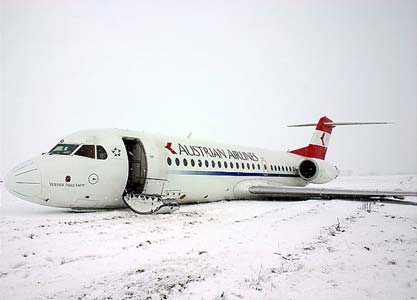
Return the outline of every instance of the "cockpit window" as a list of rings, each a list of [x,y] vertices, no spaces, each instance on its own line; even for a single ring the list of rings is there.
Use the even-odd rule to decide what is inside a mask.
[[[83,145],[80,149],[79,148],[75,154],[75,155],[87,157],[95,159],[95,146],[93,145]]]
[[[97,159],[98,159],[104,160],[108,158],[106,150],[100,145],[97,145]]]
[[[73,153],[73,151],[80,145],[74,144],[57,144],[53,149],[49,151],[49,154],[52,155],[56,154],[57,155],[69,155]]]

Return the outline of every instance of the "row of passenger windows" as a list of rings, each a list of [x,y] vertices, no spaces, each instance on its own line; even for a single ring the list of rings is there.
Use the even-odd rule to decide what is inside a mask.
[[[203,167],[203,163],[206,168],[212,167],[213,168],[223,168],[228,169],[226,168],[234,169],[261,170],[261,164],[257,163],[232,162],[228,162],[224,161],[223,164],[221,161],[217,161],[217,163],[213,160],[209,161],[204,159],[204,162],[200,159],[196,161],[192,158],[189,163],[185,157],[182,162],[183,166],[187,167],[189,165],[192,167],[198,166],[199,167]],[[277,172],[283,171],[290,172],[296,172],[296,167],[290,166],[270,165],[270,170]],[[175,158],[175,161],[172,160],[170,156],[167,159],[167,163],[170,167],[175,162],[175,166],[180,166],[181,162],[179,158]],[[267,165],[263,165],[264,172],[267,170]]]

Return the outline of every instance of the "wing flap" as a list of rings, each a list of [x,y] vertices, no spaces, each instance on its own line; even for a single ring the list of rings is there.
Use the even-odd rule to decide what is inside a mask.
[[[327,200],[336,199],[360,201],[370,201],[377,200],[381,202],[407,204],[417,206],[417,202],[401,200],[405,197],[417,197],[417,191],[410,191],[394,190],[390,191],[378,190],[368,190],[338,189],[316,188],[292,187],[269,186],[258,185],[254,186],[250,186],[248,190],[250,194],[283,199],[320,199]]]

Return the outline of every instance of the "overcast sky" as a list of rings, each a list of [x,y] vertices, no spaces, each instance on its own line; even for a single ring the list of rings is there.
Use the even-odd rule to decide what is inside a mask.
[[[192,131],[194,137],[228,143],[284,150],[297,148],[309,143],[312,128],[286,128],[287,124],[315,122],[324,114],[336,121],[393,121],[392,126],[344,127],[334,129],[327,158],[344,170],[385,173],[417,172],[417,1],[118,1],[0,1],[1,5],[1,151],[1,177],[17,163],[48,150],[67,134],[84,128],[127,128],[183,136]]]

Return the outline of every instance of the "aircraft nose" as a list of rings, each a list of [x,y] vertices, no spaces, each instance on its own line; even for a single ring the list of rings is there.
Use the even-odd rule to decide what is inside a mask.
[[[31,197],[38,196],[41,192],[41,174],[39,169],[35,163],[31,160],[23,163],[12,169],[7,176],[5,181],[5,185],[8,191],[18,197],[25,200],[30,200]]]

